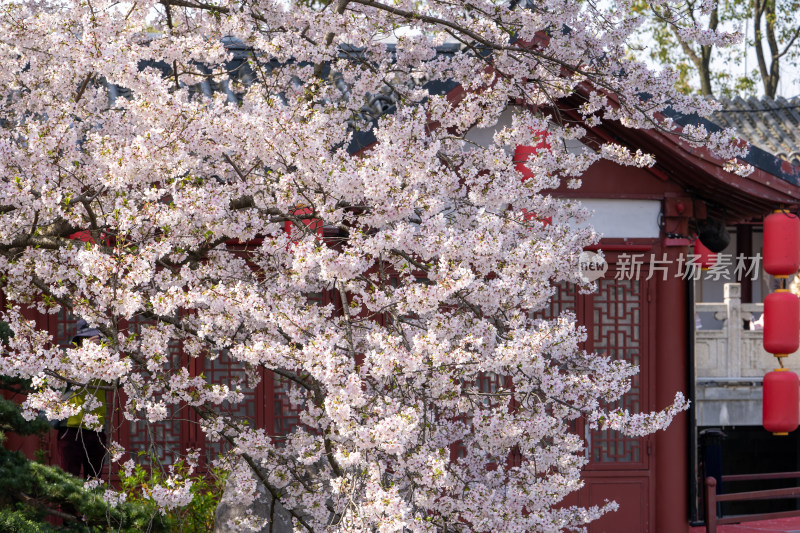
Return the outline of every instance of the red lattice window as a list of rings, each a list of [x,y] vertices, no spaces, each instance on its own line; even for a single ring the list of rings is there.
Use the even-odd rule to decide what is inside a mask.
[[[231,359],[227,351],[223,351],[214,357],[207,356],[203,362],[203,373],[207,383],[226,385],[233,388],[239,385],[244,396],[243,401],[234,405],[226,401],[218,407],[219,412],[238,421],[246,421],[250,427],[257,427],[259,420],[257,409],[260,384],[254,388],[249,386],[246,371],[246,365],[242,362]],[[229,445],[225,441],[213,442],[206,441],[205,446],[207,460],[211,460],[229,449]]]
[[[583,300],[578,301],[579,295],[575,284],[563,281],[555,285],[556,290],[550,302],[550,306],[535,312],[534,317],[544,319],[551,320],[559,317],[562,312],[569,311],[575,313],[580,324],[582,319],[581,306]],[[583,426],[579,423],[579,419],[575,419],[568,422],[568,432],[578,434]]]
[[[301,394],[290,394],[294,392],[301,392],[297,389],[301,386],[289,379],[272,372],[266,372],[265,398],[271,415],[267,421],[267,430],[276,436],[284,436],[290,434],[300,423],[300,413],[303,409],[303,405],[293,403],[292,400],[303,402]],[[331,293],[327,291],[307,293],[306,297],[310,304],[322,306],[331,302]]]
[[[77,331],[77,318],[71,313],[62,307],[58,313],[50,317],[50,330],[56,343],[63,348],[70,348],[72,339]]]
[[[178,460],[180,451],[186,448],[182,444],[181,418],[185,418],[185,407],[182,411],[179,406],[169,406],[169,418],[165,420],[151,423],[145,421],[129,422],[127,443],[126,447],[131,454],[140,456],[138,462],[146,464],[151,462],[151,458],[155,459],[154,463],[161,465],[172,465]]]
[[[591,297],[591,336],[592,350],[600,354],[606,354],[615,359],[622,359],[634,365],[642,365],[643,342],[642,337],[643,323],[642,282],[638,280],[619,280],[606,278],[599,280],[598,292]],[[634,438],[626,437],[616,431],[591,431],[591,453],[590,458],[593,463],[640,463],[644,461],[643,452],[644,438]],[[637,374],[632,380],[632,385],[621,401],[607,407],[613,409],[618,408],[627,409],[633,412],[640,412],[644,406],[641,375]]]
[[[143,462],[149,462],[148,458],[153,458],[156,464],[167,465],[173,464],[179,458],[179,454],[187,448],[186,437],[186,430],[182,421],[191,419],[191,414],[186,406],[168,404],[168,417],[164,420],[153,422],[142,421],[130,422],[121,420],[117,432],[121,441],[132,454],[139,454]],[[170,371],[178,371],[182,366],[182,352],[180,343],[173,341],[169,346],[167,357]],[[127,323],[127,330],[129,334],[141,334],[142,327],[147,325],[149,321],[136,317]]]
[[[302,408],[291,403],[289,395],[291,388],[299,386],[294,384],[289,379],[272,373],[273,385],[273,426],[272,430],[275,435],[282,436],[287,435],[293,431],[300,423],[299,414]]]
[[[643,300],[644,281],[634,280],[616,280],[613,269],[606,274],[605,278],[598,280],[598,292],[588,295],[579,295],[575,284],[561,282],[558,286],[550,307],[535,314],[537,318],[553,318],[566,309],[575,312],[579,323],[585,325],[589,333],[585,349],[619,359],[623,359],[635,365],[642,365],[645,361],[644,352],[647,348],[642,338],[645,322],[645,312]],[[626,437],[615,431],[586,431],[581,417],[569,424],[569,431],[577,433],[586,433],[590,468],[613,468],[617,465],[644,466],[647,459],[643,453],[646,438],[634,438]],[[631,388],[621,401],[608,407],[613,409],[618,407],[639,413],[646,405],[643,396],[641,375],[647,370],[642,366],[640,374],[633,378]]]
[[[187,420],[186,409],[179,406],[170,406],[168,419],[153,423],[147,423],[143,421],[131,422],[125,420],[118,410],[112,420],[112,434],[114,439],[124,444],[131,453],[143,457],[154,457],[158,463],[166,465],[174,463],[179,451],[186,448],[185,438],[181,420]],[[71,341],[77,330],[77,317],[62,308],[59,312],[48,317],[48,327],[57,344],[66,349],[71,348]],[[181,368],[181,351],[179,343],[173,343],[169,349],[168,357],[170,368],[175,369]],[[143,325],[147,324],[146,320],[135,318],[122,326],[130,333],[139,333]],[[121,393],[111,394],[109,408],[119,409],[124,400]]]
[[[555,285],[556,292],[551,299],[549,306],[536,312],[533,317],[549,320],[556,318],[564,311],[568,311],[577,312],[577,289],[575,284],[566,282],[561,282]]]

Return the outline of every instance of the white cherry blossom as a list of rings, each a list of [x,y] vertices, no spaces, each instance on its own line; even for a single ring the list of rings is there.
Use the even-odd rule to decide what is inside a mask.
[[[677,127],[664,109],[706,116],[715,104],[674,91],[675,76],[627,58],[624,45],[642,22],[627,0],[607,1],[271,0],[223,1],[12,0],[0,6],[0,172],[0,269],[9,306],[2,314],[15,333],[0,359],[0,374],[33,379],[38,390],[26,400],[26,416],[65,418],[79,411],[64,398],[66,388],[100,386],[112,392],[126,421],[150,423],[191,412],[206,440],[230,447],[234,499],[245,503],[258,493],[245,476],[248,467],[304,530],[333,532],[550,531],[581,528],[614,507],[556,507],[582,486],[583,440],[568,429],[580,416],[594,426],[636,436],[662,429],[687,402],[681,396],[651,415],[609,409],[628,389],[636,368],[579,348],[587,333],[569,312],[545,321],[533,314],[547,306],[558,282],[578,283],[578,254],[600,238],[591,228],[575,225],[590,216],[578,203],[547,194],[563,182],[577,188],[582,173],[600,158],[638,167],[653,165],[653,156],[613,144],[578,152],[566,150],[566,141],[581,139],[589,128],[616,120],[632,128],[655,128],[709,148],[741,174],[745,147],[731,131],[711,132],[702,126]],[[283,379],[300,424],[288,435],[275,435],[229,415],[258,381],[264,369]],[[48,314],[68,311],[102,330],[104,342],[65,350],[23,315],[26,307]],[[187,358],[226,357],[243,371],[237,381],[213,384],[181,367],[174,353],[179,347]],[[166,509],[188,504],[191,484],[174,470],[146,495]],[[737,37],[685,28],[682,36],[725,44]],[[488,147],[472,141],[467,132],[475,128],[496,128]],[[536,146],[546,143],[523,162],[512,160],[516,146]],[[114,445],[114,459],[129,473],[135,464]],[[576,109],[580,118],[563,122],[558,105]],[[517,110],[509,125],[496,126],[509,104]],[[252,515],[236,522],[244,531],[260,525]],[[495,379],[496,388],[477,388],[478,378]],[[520,465],[504,467],[511,452],[520,454]],[[122,500],[109,491],[110,506]]]

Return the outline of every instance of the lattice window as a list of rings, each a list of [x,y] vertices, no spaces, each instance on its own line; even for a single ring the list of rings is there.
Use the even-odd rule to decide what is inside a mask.
[[[256,389],[248,387],[245,366],[242,362],[231,359],[227,351],[222,351],[216,358],[205,357],[203,373],[208,383],[226,385],[234,389],[239,384],[244,395],[243,401],[235,405],[225,402],[218,407],[219,411],[223,414],[229,416],[238,421],[246,420],[251,427],[255,427],[257,423],[256,416],[256,404],[257,400]],[[209,460],[228,450],[230,446],[225,442],[206,442],[206,453]]]
[[[128,448],[134,455],[141,451],[144,457],[153,454],[161,464],[173,464],[177,457],[178,452],[182,449],[181,438],[181,420],[186,418],[186,413],[181,411],[179,406],[170,406],[169,416],[167,420],[151,423],[147,423],[143,421],[133,422],[121,421],[128,426],[124,432],[120,427],[114,427],[115,438],[120,439],[119,434],[127,435]],[[71,341],[77,330],[77,318],[73,314],[62,308],[59,312],[49,318],[51,331],[57,344],[65,349],[71,347]],[[180,368],[181,351],[179,344],[174,343],[170,345],[168,354],[171,368]],[[135,318],[127,324],[127,328],[130,333],[139,333],[147,321]]]
[[[557,318],[563,311],[571,311],[577,315],[579,306],[578,301],[579,295],[575,284],[563,281],[555,285],[556,290],[550,302],[550,306],[538,311],[533,315],[538,318],[551,320]],[[571,433],[579,433],[578,419],[569,421],[567,430]]]
[[[145,464],[151,463],[149,457],[155,457],[158,465],[170,465],[175,463],[182,448],[180,419],[185,418],[185,407],[182,411],[179,406],[171,405],[168,409],[168,419],[151,423],[145,421],[129,422],[129,429],[128,450],[134,455],[141,452],[139,462]]]
[[[641,325],[642,320],[641,286],[638,280],[601,279],[592,304],[592,333],[593,349],[600,354],[607,354],[615,359],[623,359],[635,365],[640,365],[642,353]],[[642,451],[643,439],[626,437],[616,431],[591,431],[591,460],[598,463],[607,463],[611,462],[632,463],[642,461]],[[633,412],[640,412],[642,405],[641,377],[637,374],[632,380],[632,387],[619,402],[608,407],[627,409]]]
[[[78,318],[62,307],[57,314],[50,317],[51,324],[50,329],[54,335],[54,339],[58,345],[64,348],[70,348],[72,339],[77,331],[77,324]]]
[[[275,435],[288,435],[300,424],[299,413],[302,407],[291,404],[289,397],[289,390],[294,386],[290,380],[273,373],[273,379],[274,425],[273,430]]]
[[[511,385],[510,379],[504,376],[493,373],[481,373],[476,382],[477,387],[480,392],[486,394],[496,394],[502,388],[508,389]],[[509,452],[506,463],[507,467],[521,466],[522,456],[518,447],[515,447]],[[485,397],[483,400],[484,405],[488,406],[493,403],[497,406],[497,402],[492,402],[490,397]],[[457,453],[459,457],[465,456],[465,450],[459,445],[457,449]],[[506,403],[504,398],[501,403]]]
[[[557,318],[562,312],[568,310],[576,313],[578,295],[576,285],[572,283],[565,282],[561,282],[555,285],[556,291],[550,302],[550,306],[540,310],[533,315],[537,318],[548,319]]]
[[[555,286],[556,290],[550,302],[550,306],[538,311],[533,315],[537,318],[552,319],[557,317],[565,310],[576,312],[578,295],[575,284],[561,282]],[[476,380],[477,389],[482,393],[496,393],[499,389],[510,385],[503,376],[492,373],[483,373]],[[522,453],[516,448],[510,451],[507,463],[508,467],[520,466],[522,460]],[[462,443],[458,442],[451,446],[451,459],[466,457],[466,450]],[[572,421],[570,426],[572,431],[576,431],[577,421]],[[483,401],[487,405],[490,400],[487,396]]]
[[[168,419],[150,423],[143,421],[129,422],[127,448],[134,454],[142,452],[142,457],[154,456],[159,464],[166,465],[174,464],[183,448],[182,443],[181,420],[187,419],[187,409],[178,405],[168,405]],[[169,346],[168,360],[170,369],[177,371],[181,366],[181,348],[178,342],[172,341]],[[143,326],[147,325],[149,321],[136,317],[127,324],[127,329],[130,334],[139,334]]]
[[[268,431],[277,436],[284,436],[290,434],[300,423],[299,415],[303,408],[302,405],[293,404],[290,400],[290,392],[301,386],[288,379],[272,372],[267,372],[265,379],[268,383],[265,392],[267,409],[271,409],[271,420],[268,416]],[[330,303],[331,292],[310,292],[305,294],[309,303],[321,306]],[[297,396],[293,395],[296,401]]]
[[[477,389],[482,393],[487,394],[497,393],[500,388],[503,387],[505,381],[503,377],[494,373],[482,373],[476,380]],[[487,396],[483,401],[484,405],[489,405],[490,400]]]
[[[496,393],[503,385],[503,378],[495,373],[485,372],[481,372],[475,380],[473,388],[469,382],[462,382],[464,390],[486,394],[491,394]],[[462,441],[459,440],[451,445],[451,458],[453,459],[466,457],[467,451]],[[488,407],[491,406],[491,398],[487,396],[479,396],[473,399],[476,403],[480,403]],[[458,416],[456,420],[468,423],[468,416]]]

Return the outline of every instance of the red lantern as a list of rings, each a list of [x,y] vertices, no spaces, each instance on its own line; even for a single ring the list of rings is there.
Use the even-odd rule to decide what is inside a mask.
[[[302,222],[306,227],[314,231],[319,237],[323,237],[323,222],[319,219],[303,218]],[[284,230],[289,235],[293,242],[297,242],[301,235],[299,229],[295,227],[294,222],[288,220],[284,222]],[[291,214],[296,215],[301,215],[313,213],[313,209],[306,207],[299,207]]]
[[[795,274],[800,267],[800,218],[796,215],[787,212],[779,211],[766,216],[764,220],[764,226],[763,265],[766,272],[777,277],[783,277]]]
[[[549,150],[550,146],[547,140],[548,135],[547,131],[541,131],[537,133],[541,141],[535,146],[530,146],[520,145],[516,147],[514,154],[515,169],[522,174],[522,182],[534,176],[533,173],[525,164],[531,156],[542,150]],[[525,212],[525,220],[529,221],[534,219],[538,220],[546,225],[553,223],[551,217],[540,217],[534,213],[530,212]]]
[[[786,435],[797,428],[800,420],[800,382],[796,373],[780,368],[766,374],[763,381],[763,401],[762,414],[763,426],[766,430],[778,435]]]
[[[715,265],[717,261],[717,255],[702,244],[699,238],[696,238],[694,245],[694,253],[697,257],[697,263],[705,270]]]
[[[516,147],[514,154],[515,167],[523,176],[522,180],[524,181],[532,177],[533,173],[525,164],[528,160],[530,156],[534,155],[541,150],[548,150],[550,146],[547,140],[547,131],[536,132],[540,139],[539,143],[535,146],[530,146],[520,145]]]
[[[800,301],[796,295],[785,290],[778,290],[766,296],[764,303],[764,315],[763,346],[768,353],[785,355],[795,352],[800,346]]]

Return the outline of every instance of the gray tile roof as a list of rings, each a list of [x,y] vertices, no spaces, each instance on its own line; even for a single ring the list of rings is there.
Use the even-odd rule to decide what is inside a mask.
[[[242,93],[236,93],[236,85],[250,86],[258,77],[248,62],[258,62],[260,71],[270,72],[282,65],[276,60],[257,56],[241,42],[233,38],[224,38],[223,41],[232,56],[218,76],[205,78],[202,82],[189,86],[190,92],[210,97],[215,93],[225,93],[229,103],[241,103]],[[355,153],[369,146],[377,141],[373,128],[381,116],[395,112],[399,95],[387,84],[378,94],[367,94],[367,99],[359,111],[349,122],[354,132],[353,137],[348,147],[349,153]],[[428,79],[421,76],[412,76],[406,80],[394,79],[392,85],[411,87],[421,86],[427,89],[430,94],[445,94],[459,85],[451,80]],[[129,89],[103,81],[109,90],[110,104],[113,106],[118,97],[131,98],[133,94]],[[158,70],[166,77],[172,76],[172,68],[166,61],[140,61],[139,69],[151,68]],[[340,47],[339,58],[359,60],[362,55],[361,49],[345,45]],[[436,48],[437,56],[451,56],[463,48],[458,43],[446,43]],[[333,73],[332,77],[342,93],[349,98],[350,89],[344,82],[341,76]],[[206,74],[212,74],[211,69],[207,65],[194,64],[197,70]],[[331,75],[330,65],[326,65],[322,72],[325,77]],[[388,44],[387,49],[394,54],[396,44]],[[181,87],[186,85],[181,81]]]
[[[715,113],[712,118],[713,122],[721,126],[735,128],[738,134],[755,146],[794,165],[800,165],[800,95],[789,99],[779,97],[775,100],[751,98],[745,100],[740,97],[719,100],[723,107],[722,111]]]

